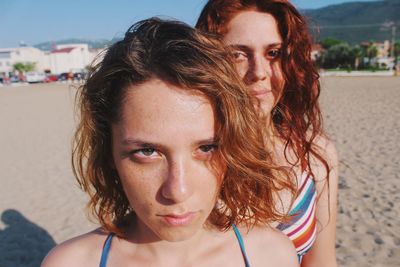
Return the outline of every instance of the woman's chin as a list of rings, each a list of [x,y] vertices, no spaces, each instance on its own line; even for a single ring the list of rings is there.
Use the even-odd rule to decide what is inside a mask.
[[[170,242],[179,242],[191,239],[194,235],[195,236],[198,231],[198,229],[172,229],[168,230],[163,230],[162,232],[158,233],[159,238],[162,240],[164,240]]]

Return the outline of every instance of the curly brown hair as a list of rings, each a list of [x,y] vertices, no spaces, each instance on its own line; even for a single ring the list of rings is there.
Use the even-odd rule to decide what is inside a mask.
[[[181,88],[205,95],[210,101],[214,109],[217,128],[216,135],[218,146],[216,157],[223,167],[223,173],[218,197],[224,205],[216,205],[207,221],[221,230],[229,229],[233,223],[249,226],[279,220],[285,218],[276,209],[274,203],[275,191],[292,186],[279,173],[279,169],[273,167],[264,146],[263,135],[259,126],[260,122],[252,100],[234,69],[230,54],[217,39],[179,22],[161,20],[156,17],[133,24],[126,33],[124,39],[116,43],[109,48],[101,62],[94,67],[87,80],[78,92],[77,103],[80,114],[80,121],[75,134],[72,158],[74,173],[81,187],[90,197],[88,208],[105,230],[122,234],[120,224],[130,211],[129,204],[116,171],[112,164],[111,141],[112,133],[111,124],[120,120],[121,104],[128,89],[155,78],[167,81]]]
[[[319,136],[323,136],[322,117],[318,101],[320,93],[319,75],[311,57],[311,46],[312,42],[305,19],[288,0],[209,0],[203,9],[196,25],[198,29],[215,34],[221,37],[226,33],[228,24],[233,17],[243,11],[256,11],[268,13],[274,17],[277,22],[279,32],[283,41],[280,62],[282,69],[284,83],[281,95],[271,113],[272,122],[279,135],[285,143],[284,155],[288,163],[294,166],[301,166],[302,170],[307,170],[314,178],[310,157],[314,157],[322,163],[326,170],[328,181],[329,175],[329,167],[326,159],[317,146],[315,141]],[[287,158],[288,148],[294,152],[296,158],[293,163]]]

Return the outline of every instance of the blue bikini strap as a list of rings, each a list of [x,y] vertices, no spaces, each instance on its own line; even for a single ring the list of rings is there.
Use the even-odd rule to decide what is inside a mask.
[[[105,241],[103,248],[102,255],[101,254],[101,259],[99,267],[106,267],[108,258],[109,252],[111,246],[111,242],[114,234],[112,233],[110,233]]]
[[[109,252],[111,245],[112,239],[114,234],[110,233],[105,241],[101,257],[101,259],[99,267],[106,267],[108,258]],[[248,267],[250,267],[250,265],[247,257],[243,240],[240,233],[235,224],[232,225],[232,226],[239,243],[240,248],[245,262],[245,266]]]
[[[237,228],[235,224],[232,224],[233,229],[238,240],[243,257],[245,262],[245,266],[248,267],[250,267],[250,265],[247,257],[245,248],[243,240],[239,230]]]

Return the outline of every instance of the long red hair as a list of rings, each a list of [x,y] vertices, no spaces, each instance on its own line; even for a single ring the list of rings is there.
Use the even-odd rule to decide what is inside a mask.
[[[218,198],[220,205],[216,205],[209,217],[208,223],[220,230],[229,229],[233,224],[251,226],[287,219],[273,204],[276,193],[283,188],[293,189],[280,170],[271,164],[270,156],[265,150],[262,131],[258,126],[261,122],[252,101],[234,68],[229,54],[218,40],[182,23],[151,18],[132,25],[126,33],[124,39],[112,45],[107,51],[102,61],[95,66],[86,81],[77,93],[77,105],[79,113],[79,123],[75,135],[72,159],[75,176],[82,189],[90,195],[89,209],[105,230],[123,235],[122,226],[127,214],[134,215],[117,172],[112,164],[112,124],[120,120],[121,113],[120,109],[127,92],[131,86],[146,82],[156,77],[169,82],[191,93],[203,95],[207,97],[215,110],[217,149],[215,160],[211,162],[222,175]]]
[[[271,14],[277,22],[279,32],[283,41],[282,45],[281,64],[284,82],[282,93],[271,113],[273,123],[280,136],[285,143],[285,159],[293,166],[299,166],[313,175],[310,160],[310,155],[318,160],[325,166],[328,179],[329,167],[324,155],[323,156],[314,142],[317,137],[323,135],[322,118],[318,100],[320,93],[319,75],[311,58],[311,48],[312,40],[308,30],[306,20],[288,0],[210,0],[203,9],[197,23],[196,28],[222,36],[226,33],[227,26],[231,19],[240,12],[252,10]],[[294,152],[296,160],[292,163],[288,157],[288,149]]]

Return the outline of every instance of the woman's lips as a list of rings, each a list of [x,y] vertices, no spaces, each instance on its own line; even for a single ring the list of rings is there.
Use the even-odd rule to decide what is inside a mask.
[[[182,215],[172,214],[163,215],[161,216],[165,221],[165,222],[172,226],[185,226],[190,224],[194,219],[197,213],[195,212],[187,212],[189,213],[181,214]]]
[[[263,97],[271,92],[271,90],[253,90],[249,92],[251,93],[250,94],[253,96],[254,96],[258,98]]]

